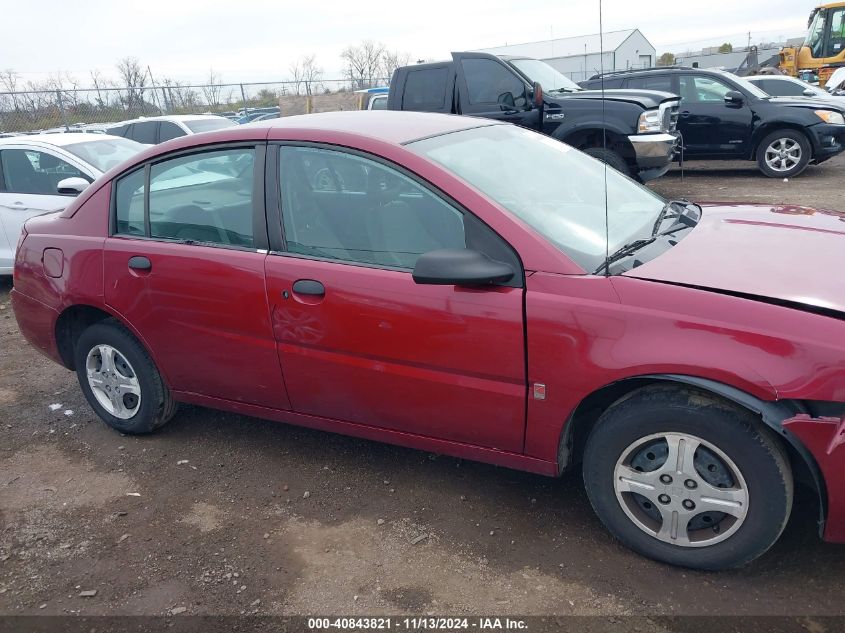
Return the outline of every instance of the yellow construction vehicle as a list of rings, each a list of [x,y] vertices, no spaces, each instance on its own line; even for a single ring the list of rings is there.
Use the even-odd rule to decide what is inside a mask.
[[[812,73],[818,76],[819,85],[824,86],[831,75],[838,67],[845,66],[845,1],[822,4],[811,11],[808,23],[808,33],[804,44],[799,47],[786,47],[781,49],[778,67],[786,74],[807,79],[806,74]]]

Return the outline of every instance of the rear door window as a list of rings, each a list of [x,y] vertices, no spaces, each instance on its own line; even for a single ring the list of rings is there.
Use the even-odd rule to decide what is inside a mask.
[[[161,121],[159,131],[159,142],[162,142],[187,135],[179,126],[172,122],[168,121]]]
[[[149,199],[149,220],[151,237],[237,247],[253,247],[253,191],[255,155],[254,148],[237,148],[199,153],[179,157],[153,164],[150,170]]]
[[[630,77],[627,81],[627,88],[632,89],[641,89],[662,91],[666,92],[673,93],[674,89],[672,85],[672,77],[669,75],[657,75],[653,76],[644,76]]]
[[[451,109],[450,104],[447,104],[447,94],[450,72],[448,67],[435,68],[409,71],[405,83],[403,101],[403,109],[419,111],[441,111]]]
[[[147,144],[157,144],[157,132],[158,122],[154,121],[146,121],[133,124],[132,129],[129,133],[132,139],[140,143]]]

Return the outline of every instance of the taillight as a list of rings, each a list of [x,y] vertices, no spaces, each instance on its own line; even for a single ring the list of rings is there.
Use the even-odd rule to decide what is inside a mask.
[[[16,247],[15,254],[17,254],[21,247],[24,241],[28,234],[24,226],[21,229],[21,233],[18,240]]]

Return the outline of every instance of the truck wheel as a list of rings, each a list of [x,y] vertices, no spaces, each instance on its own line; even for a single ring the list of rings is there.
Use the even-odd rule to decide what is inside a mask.
[[[774,132],[766,136],[759,145],[757,151],[757,160],[759,168],[766,176],[786,178],[796,176],[805,170],[811,158],[812,148],[805,134],[791,129],[782,129]]]
[[[633,175],[625,159],[618,153],[612,150],[598,147],[587,148],[582,150],[584,153],[597,159],[627,176],[633,176]]]
[[[75,366],[79,382],[86,399],[100,418],[114,429],[126,434],[142,434],[149,433],[161,427],[173,417],[177,407],[152,360],[138,341],[117,320],[109,319],[88,327],[80,336],[75,348]]]
[[[661,387],[645,388],[612,406],[599,419],[588,438],[583,461],[583,474],[588,496],[601,521],[623,544],[648,557],[674,565],[715,571],[740,566],[760,556],[775,543],[785,526],[792,507],[793,483],[789,460],[777,438],[748,412],[700,391]]]

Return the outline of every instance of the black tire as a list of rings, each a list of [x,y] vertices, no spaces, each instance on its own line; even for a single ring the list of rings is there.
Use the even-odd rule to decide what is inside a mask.
[[[144,348],[133,335],[116,320],[108,319],[88,327],[80,336],[74,349],[74,362],[80,386],[89,404],[103,421],[112,428],[126,434],[145,434],[153,432],[168,422],[176,412],[178,405],[172,398],[155,365]],[[87,376],[86,363],[90,351],[98,345],[109,345],[128,361],[140,386],[140,401],[134,414],[128,420],[117,417],[105,409],[94,394]]]
[[[704,392],[667,386],[643,388],[612,405],[598,420],[588,439],[583,459],[583,475],[587,493],[594,510],[610,532],[628,547],[647,557],[674,565],[705,570],[718,570],[737,567],[748,563],[766,552],[780,536],[790,515],[793,496],[793,479],[787,455],[778,438],[749,412]],[[639,527],[624,510],[615,490],[616,465],[625,452],[639,440],[658,433],[677,433],[693,435],[718,448],[737,466],[747,487],[747,514],[734,532],[712,545],[682,546],[661,540]],[[700,447],[694,459],[699,459]],[[682,527],[686,535],[687,524]]]
[[[781,129],[773,132],[765,137],[757,147],[756,157],[759,168],[766,177],[777,178],[787,178],[797,176],[807,168],[812,157],[812,147],[806,135],[799,131],[791,129]],[[773,143],[777,143],[783,139],[796,143],[801,152],[800,159],[792,166],[783,170],[772,168],[767,161],[767,152]]]
[[[634,175],[623,157],[616,151],[599,147],[586,148],[582,150],[584,153],[597,159],[627,176],[633,177]]]

